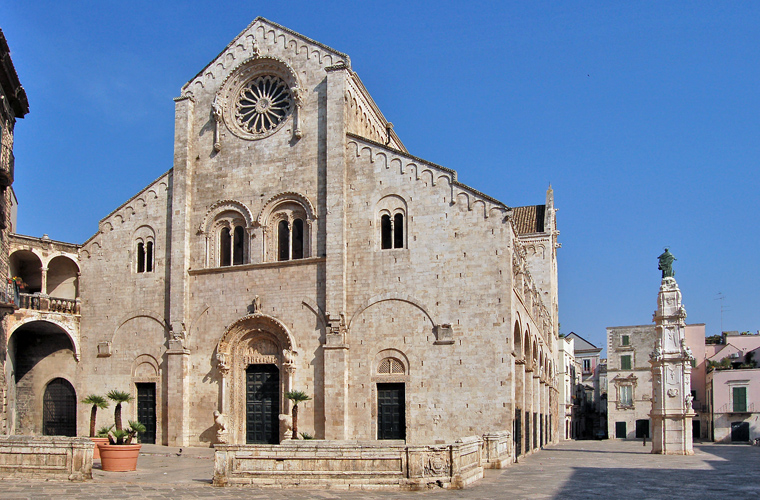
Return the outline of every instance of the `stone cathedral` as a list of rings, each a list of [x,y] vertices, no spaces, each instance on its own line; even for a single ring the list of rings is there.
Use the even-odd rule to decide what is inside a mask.
[[[558,325],[556,212],[551,187],[537,206],[511,207],[461,183],[455,171],[415,157],[405,147],[356,74],[347,55],[259,17],[183,87],[175,101],[174,166],[101,220],[96,234],[80,245],[12,235],[9,272],[22,284],[20,309],[4,318],[7,338],[3,418],[7,434],[87,434],[89,407],[78,402],[88,394],[106,394],[110,389],[129,390],[136,398],[123,411],[148,425],[142,441],[183,446],[282,442],[291,436],[287,391],[301,390],[313,398],[299,405],[298,430],[319,440],[401,442],[410,445],[432,445],[496,433],[508,434],[511,459],[558,439],[556,364]],[[111,411],[101,411],[97,427],[111,422]]]

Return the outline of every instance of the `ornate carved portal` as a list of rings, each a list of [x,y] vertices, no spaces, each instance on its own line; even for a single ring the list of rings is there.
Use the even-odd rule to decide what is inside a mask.
[[[225,424],[217,427],[217,441],[223,443],[242,444],[246,443],[246,396],[247,374],[249,367],[274,367],[278,371],[279,403],[278,414],[290,414],[289,401],[284,397],[284,393],[292,389],[292,381],[295,370],[294,358],[296,354],[291,334],[281,322],[270,316],[258,312],[240,319],[227,329],[218,344],[216,359],[220,377],[220,408],[216,410],[215,420],[221,419]],[[283,425],[279,430],[279,440],[284,439],[287,428]]]

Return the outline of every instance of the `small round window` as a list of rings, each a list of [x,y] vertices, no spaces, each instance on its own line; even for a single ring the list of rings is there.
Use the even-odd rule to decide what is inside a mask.
[[[257,137],[262,137],[268,135],[276,130],[290,114],[293,108],[293,100],[289,86],[280,77],[269,75],[263,75],[254,78],[243,85],[240,90],[237,100],[234,105],[234,118],[237,126],[247,133]]]

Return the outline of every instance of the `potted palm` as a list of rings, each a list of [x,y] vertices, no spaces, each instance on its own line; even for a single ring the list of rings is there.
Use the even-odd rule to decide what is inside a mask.
[[[295,391],[289,391],[285,393],[285,397],[290,400],[293,404],[292,413],[292,433],[293,439],[298,439],[298,404],[312,399],[312,398],[302,391],[293,390]]]
[[[97,437],[95,430],[97,410],[107,408],[109,405],[108,400],[102,396],[94,394],[91,394],[82,400],[82,403],[91,405],[90,422],[89,437],[95,444],[93,452],[93,459],[99,459],[100,457],[98,443],[107,443],[108,441],[107,437]]]
[[[145,431],[145,426],[139,422],[129,421],[129,426],[125,429],[122,424],[122,404],[132,401],[133,397],[130,393],[116,390],[112,390],[106,396],[116,403],[114,411],[114,427],[108,433],[108,443],[99,444],[102,471],[135,471],[141,445],[133,442],[138,433]]]

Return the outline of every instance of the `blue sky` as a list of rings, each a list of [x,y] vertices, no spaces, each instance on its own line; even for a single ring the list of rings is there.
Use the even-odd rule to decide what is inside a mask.
[[[757,214],[760,98],[760,2],[396,2],[142,2],[23,2],[10,0],[0,5],[0,24],[11,47],[14,63],[29,97],[31,112],[16,128],[16,191],[20,202],[19,233],[81,243],[96,232],[99,220],[173,165],[173,101],[182,87],[258,15],[265,17],[348,54],[358,74],[411,153],[458,171],[460,180],[512,206],[542,204],[549,183],[554,187],[560,232],[560,319],[562,333],[573,331],[602,347],[607,326],[651,323],[660,279],[656,258],[667,244],[678,260],[674,265],[690,322],[707,324],[708,335],[721,330],[719,291],[724,294],[723,330],[756,330],[760,328]]]

